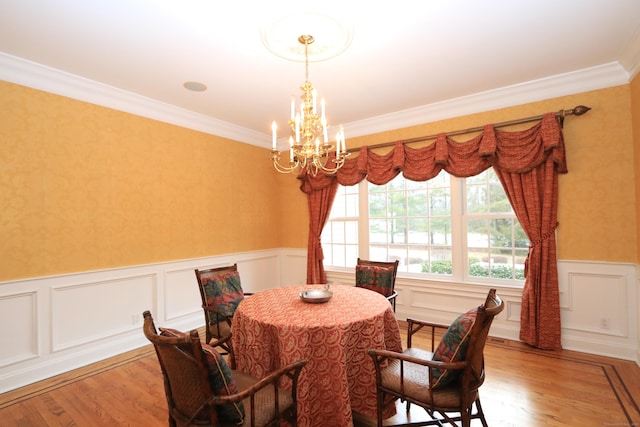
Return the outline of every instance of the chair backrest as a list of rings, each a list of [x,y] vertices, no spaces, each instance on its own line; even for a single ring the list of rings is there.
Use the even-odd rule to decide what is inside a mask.
[[[501,298],[497,295],[495,289],[491,289],[488,294],[484,304],[478,307],[475,321],[471,329],[469,336],[469,341],[466,356],[468,367],[464,372],[462,378],[463,386],[479,387],[484,382],[484,350],[488,336],[489,331],[494,318],[504,309],[504,303]]]
[[[214,307],[232,317],[238,304],[244,297],[237,265],[237,263],[229,266],[200,270],[196,269],[195,274],[198,282],[202,303],[204,305]],[[220,315],[210,311],[205,311],[207,324],[211,325],[226,320]]]
[[[165,392],[171,418],[175,420],[189,421],[199,410],[200,412],[196,419],[214,425],[218,425],[217,410],[210,405],[203,406],[208,398],[213,395],[212,386],[206,364],[206,359],[201,344],[198,332],[194,330],[187,334],[169,337],[158,335],[150,311],[145,311],[143,330],[146,337],[154,346],[164,378]]]
[[[374,290],[388,297],[394,292],[395,281],[399,264],[399,260],[387,262],[383,261],[378,261],[364,260],[358,257],[356,268],[356,286],[363,287]],[[391,274],[389,283],[373,283],[370,281],[383,277],[383,275],[378,274],[375,270],[376,267],[389,271]],[[373,269],[368,269],[368,267],[373,267]]]

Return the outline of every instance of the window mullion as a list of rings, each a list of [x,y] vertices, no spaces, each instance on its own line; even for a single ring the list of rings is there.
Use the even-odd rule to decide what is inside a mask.
[[[358,184],[359,188],[358,196],[359,203],[358,238],[358,247],[359,257],[365,259],[369,259],[369,206],[368,183],[365,179]]]
[[[452,238],[452,262],[453,266],[452,275],[453,280],[462,281],[465,275],[466,267],[466,246],[467,248],[466,235],[465,218],[466,210],[464,206],[466,198],[466,195],[464,190],[465,180],[451,175],[450,179],[451,193],[451,216]]]

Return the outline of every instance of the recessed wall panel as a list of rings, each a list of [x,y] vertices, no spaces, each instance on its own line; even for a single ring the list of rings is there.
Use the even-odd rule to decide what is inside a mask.
[[[172,270],[165,273],[164,301],[165,315],[166,320],[172,320],[196,312],[202,312],[202,304],[197,281],[195,274],[195,268],[188,268],[186,269]],[[153,315],[157,318],[156,314]]]
[[[627,285],[626,277],[622,275],[588,273],[568,273],[568,287],[570,299],[567,307],[563,306],[563,327],[574,330],[593,332],[610,335],[626,336],[628,327],[626,320],[628,316]]]
[[[36,310],[37,306],[36,292],[29,292],[23,293],[0,296],[0,320],[2,327],[2,331],[3,343],[0,347],[0,367],[8,365],[38,356],[37,339],[38,335]]]
[[[58,286],[52,289],[51,309],[52,341],[52,351],[57,351],[119,334],[142,326],[142,311],[154,308],[154,297],[155,275],[149,275],[133,276],[120,279],[63,286]]]

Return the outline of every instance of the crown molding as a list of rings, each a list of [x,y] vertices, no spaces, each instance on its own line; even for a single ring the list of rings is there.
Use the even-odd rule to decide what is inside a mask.
[[[264,147],[266,141],[270,141],[270,136],[265,133],[255,131],[146,97],[87,79],[62,71],[0,52],[0,78],[6,81],[78,100],[160,121],[257,146]]]
[[[269,135],[239,126],[110,86],[0,52],[0,79],[25,86],[187,128],[261,147],[268,148]],[[456,98],[349,123],[342,125],[349,136],[360,136],[413,126],[440,120],[539,101],[546,99],[616,86],[629,83],[631,74],[617,61],[606,64],[462,97]],[[640,49],[627,49],[626,64],[637,72],[640,62]],[[636,35],[633,46],[640,45],[640,36]]]
[[[510,86],[435,103],[350,123],[344,125],[345,131],[349,136],[360,136],[413,126],[436,121],[539,101],[557,97],[626,84],[629,82],[629,75],[617,61],[603,65]]]

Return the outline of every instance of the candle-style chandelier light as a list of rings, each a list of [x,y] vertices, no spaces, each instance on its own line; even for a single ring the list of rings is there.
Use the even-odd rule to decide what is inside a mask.
[[[295,100],[291,100],[291,115],[288,123],[291,130],[289,141],[289,149],[286,155],[288,160],[285,164],[281,163],[281,153],[277,148],[277,125],[275,120],[272,125],[272,145],[271,156],[275,169],[282,173],[292,173],[302,169],[315,176],[320,171],[334,173],[343,166],[345,159],[351,154],[346,151],[344,135],[342,128],[336,133],[335,150],[335,157],[330,160],[330,153],[335,149],[328,141],[328,124],[326,119],[324,98],[320,100],[320,112],[317,108],[317,92],[309,81],[308,74],[309,67],[308,54],[308,46],[315,41],[312,35],[302,35],[297,39],[305,47],[305,81],[300,87],[303,93],[301,97],[302,101],[298,110]]]

